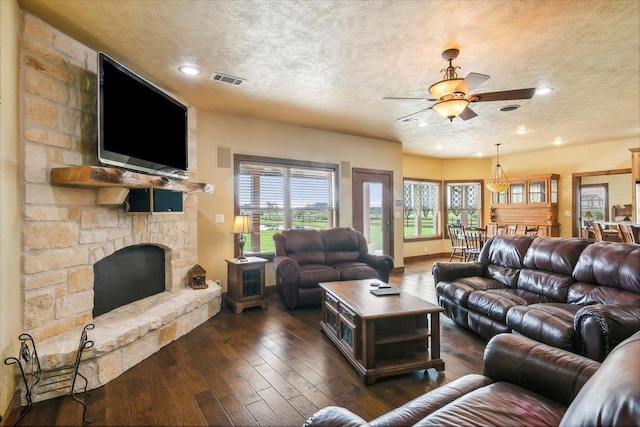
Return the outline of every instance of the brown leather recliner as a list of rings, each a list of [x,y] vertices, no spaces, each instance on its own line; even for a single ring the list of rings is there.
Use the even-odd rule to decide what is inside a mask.
[[[323,230],[293,229],[274,234],[275,256],[273,263],[276,275],[276,288],[284,304],[289,308],[311,305],[321,305],[322,291],[318,284],[324,282],[347,280],[376,279],[387,282],[393,267],[393,259],[386,255],[368,253],[368,246],[363,235],[353,228],[339,227]]]
[[[323,408],[308,419],[303,426],[369,426],[380,427],[420,425],[511,426],[525,426],[540,425],[568,427],[597,425],[622,426],[640,426],[640,373],[638,358],[640,351],[640,331],[617,346],[602,363],[514,334],[503,333],[491,338],[485,350],[483,375],[469,374],[431,391],[369,422],[347,409],[335,406]]]

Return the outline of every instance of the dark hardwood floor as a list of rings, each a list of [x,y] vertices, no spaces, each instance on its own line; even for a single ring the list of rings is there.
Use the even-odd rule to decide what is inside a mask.
[[[469,331],[461,329],[441,314],[441,349],[446,371],[438,372],[432,369],[377,380],[373,385],[365,386],[352,367],[319,329],[321,308],[286,309],[274,292],[269,298],[269,309],[263,310],[258,307],[244,310],[243,314],[234,314],[230,308],[224,306],[217,315],[104,386],[92,391],[85,399],[87,404],[87,417],[93,421],[91,426],[158,426],[162,425],[267,426],[298,426],[318,409],[330,405],[343,406],[370,420],[430,390],[468,373],[481,373],[485,341]],[[35,404],[19,425],[61,426],[81,424],[81,405],[67,396]],[[430,271],[434,260],[406,263],[404,274],[391,276],[390,282],[408,292],[435,303],[435,293]],[[2,425],[11,425],[18,415],[16,408],[3,420]]]

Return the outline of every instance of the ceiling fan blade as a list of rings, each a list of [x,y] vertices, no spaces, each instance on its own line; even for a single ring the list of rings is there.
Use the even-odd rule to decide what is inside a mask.
[[[435,101],[435,99],[429,98],[423,98],[405,97],[385,97],[382,99],[387,100],[420,100]]]
[[[405,116],[396,119],[396,121],[403,121],[403,120],[427,110],[431,109],[433,107],[431,106],[426,108],[425,108]]]
[[[535,92],[535,88],[528,88],[526,89],[521,89],[505,91],[484,93],[476,94],[469,96],[469,100],[473,102],[479,102],[496,101],[509,100],[528,99],[532,98]]]
[[[456,88],[453,92],[460,92],[465,94],[468,94],[474,89],[486,81],[490,76],[482,74],[476,73],[470,73]]]
[[[476,113],[468,107],[466,107],[459,116],[461,119],[465,120],[465,121],[473,118],[477,116],[477,113]]]

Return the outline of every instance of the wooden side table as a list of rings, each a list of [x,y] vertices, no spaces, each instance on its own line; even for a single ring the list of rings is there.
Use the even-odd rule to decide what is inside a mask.
[[[226,259],[228,266],[228,289],[226,297],[226,303],[230,305],[236,313],[241,313],[244,308],[257,306],[261,306],[263,309],[268,307],[268,302],[265,298],[265,265],[269,260],[256,257],[247,257],[246,259],[240,260],[236,258]]]

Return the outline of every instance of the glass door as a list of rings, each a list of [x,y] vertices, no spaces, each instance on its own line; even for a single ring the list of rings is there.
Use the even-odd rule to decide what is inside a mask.
[[[368,244],[369,252],[393,256],[392,238],[393,226],[392,175],[390,171],[376,171],[354,168],[352,172],[353,180],[353,227],[364,235]]]

